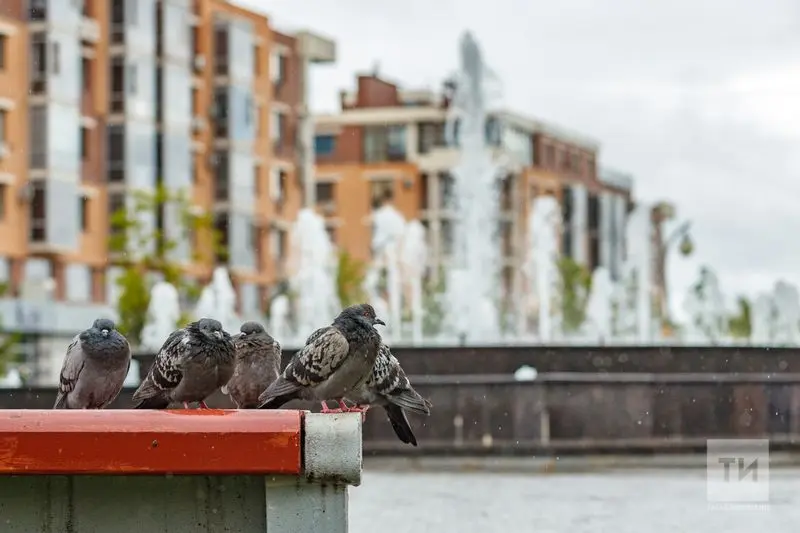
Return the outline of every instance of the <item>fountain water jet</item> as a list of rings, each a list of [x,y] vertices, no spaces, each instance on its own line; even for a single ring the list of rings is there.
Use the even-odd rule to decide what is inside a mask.
[[[289,271],[293,273],[289,282],[290,290],[295,296],[295,308],[294,341],[305,341],[303,336],[332,321],[341,309],[336,286],[337,259],[336,254],[325,227],[324,219],[308,207],[300,210],[292,230],[291,247],[291,265]]]
[[[141,334],[141,344],[143,348],[154,353],[158,351],[171,333],[177,328],[181,313],[178,291],[170,282],[158,281],[151,289],[146,322]]]
[[[458,131],[457,143],[460,147],[460,161],[452,171],[454,182],[454,200],[457,216],[454,225],[454,249],[446,287],[448,308],[445,318],[446,327],[465,342],[479,342],[496,341],[500,335],[497,301],[501,262],[496,235],[499,210],[497,188],[499,167],[493,163],[485,139],[487,112],[487,69],[476,41],[468,31],[461,39],[460,48],[461,66],[455,77],[455,91],[449,111],[447,126],[449,132]]]
[[[420,344],[423,340],[423,313],[422,282],[428,260],[428,253],[424,226],[418,220],[412,220],[406,224],[405,232],[402,249],[402,267],[404,283],[406,290],[408,305],[411,317],[411,337],[413,344]]]
[[[558,274],[557,262],[559,254],[559,236],[561,221],[561,210],[556,199],[551,196],[540,196],[533,201],[528,219],[528,233],[530,254],[527,263],[527,275],[531,288],[531,295],[537,304],[538,330],[538,337],[541,342],[551,342],[555,334],[554,317],[558,312],[554,310],[553,302],[558,286]],[[561,322],[556,318],[555,322]]]
[[[218,320],[222,325],[224,330],[232,334],[238,332],[241,324],[241,320],[235,311],[236,307],[236,294],[226,267],[218,266],[213,271],[211,283],[204,288],[198,301],[194,313],[195,319],[206,318],[212,318]]]
[[[372,243],[373,259],[369,272],[366,278],[365,289],[372,298],[380,301],[383,297],[378,290],[378,281],[385,273],[386,287],[386,301],[388,309],[386,331],[381,333],[389,340],[398,339],[402,332],[402,287],[400,273],[400,258],[406,224],[404,217],[391,204],[385,204],[377,209],[372,213],[373,235]]]

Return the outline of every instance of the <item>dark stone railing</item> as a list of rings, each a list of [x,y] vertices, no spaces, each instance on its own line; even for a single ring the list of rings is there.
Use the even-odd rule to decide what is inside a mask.
[[[779,372],[800,373],[800,349],[791,348],[688,346],[529,346],[464,347],[391,347],[408,375],[473,375],[512,374],[522,365],[534,366],[539,373],[562,372],[595,373],[625,373],[634,372],[659,373],[775,373]],[[152,361],[152,355],[136,355],[141,360],[141,373],[146,374]],[[294,353],[294,350],[284,350],[283,356],[284,366]]]
[[[417,448],[405,445],[397,440],[381,408],[369,411],[363,431],[365,454],[460,454],[515,455],[589,453],[644,453],[704,450],[706,438],[770,438],[773,448],[792,447],[800,442],[800,372],[774,374],[756,373],[598,373],[553,372],[539,374],[535,381],[518,382],[506,375],[444,375],[410,376],[417,390],[433,403],[432,415],[426,418],[409,415],[419,443]],[[54,389],[26,390],[0,390],[0,408],[49,409],[56,398]],[[217,392],[208,402],[211,407],[232,408],[229,399]],[[129,408],[132,390],[126,388],[111,408]],[[286,407],[318,408],[298,402]]]

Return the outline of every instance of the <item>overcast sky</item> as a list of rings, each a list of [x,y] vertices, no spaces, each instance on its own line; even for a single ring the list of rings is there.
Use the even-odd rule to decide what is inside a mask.
[[[779,277],[800,285],[800,4],[795,0],[604,0],[495,0],[479,2],[474,0],[238,0],[267,13],[279,29],[310,29],[334,38],[338,44],[338,64],[317,68],[311,81],[314,110],[336,110],[338,89],[352,87],[354,72],[370,70],[378,61],[381,74],[408,87],[436,87],[457,63],[457,40],[463,30],[473,30],[483,49],[485,58],[503,82],[502,105],[589,135],[601,143],[600,163],[634,174],[636,197],[648,201],[665,198],[677,203],[679,218],[692,220],[696,251],[691,259],[674,257],[669,264],[673,311],[680,315],[685,289],[695,279],[699,264],[710,264],[720,276],[723,292],[753,294],[770,289]]]

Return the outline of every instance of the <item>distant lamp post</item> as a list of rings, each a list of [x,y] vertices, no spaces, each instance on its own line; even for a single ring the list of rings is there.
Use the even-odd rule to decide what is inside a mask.
[[[685,257],[691,255],[694,249],[694,244],[689,232],[691,227],[691,221],[685,221],[672,231],[667,238],[663,240],[660,250],[659,257],[660,280],[662,294],[661,301],[661,312],[664,322],[671,322],[668,301],[668,292],[667,277],[666,273],[668,252],[674,244],[679,242],[678,246],[678,250],[681,255]]]

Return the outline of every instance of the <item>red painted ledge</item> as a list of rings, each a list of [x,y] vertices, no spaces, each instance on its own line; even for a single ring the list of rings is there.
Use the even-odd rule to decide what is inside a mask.
[[[302,412],[295,410],[176,410],[0,410],[0,474],[282,474],[299,475],[302,470]]]

